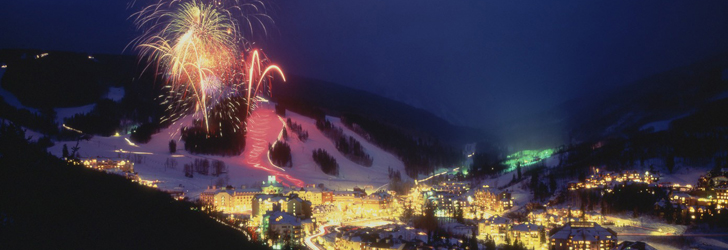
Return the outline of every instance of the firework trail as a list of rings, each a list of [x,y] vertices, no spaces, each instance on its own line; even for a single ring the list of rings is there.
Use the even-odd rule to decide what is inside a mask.
[[[261,54],[255,49],[247,58],[251,61],[245,62],[244,60],[244,66],[247,70],[248,76],[247,83],[247,105],[248,109],[246,113],[250,114],[251,110],[251,100],[257,93],[261,85],[267,85],[270,93],[270,85],[272,77],[269,73],[276,72],[280,75],[284,82],[285,81],[285,77],[281,69],[277,65],[261,66],[264,65],[269,61],[264,54],[261,61]]]
[[[261,53],[252,48],[252,43],[245,37],[254,37],[254,31],[260,28],[263,34],[268,34],[266,23],[272,23],[272,19],[266,13],[266,5],[261,1],[223,1],[174,0],[160,2],[148,6],[132,15],[136,27],[144,31],[143,35],[133,41],[134,46],[148,62],[146,69],[152,68],[165,79],[166,83],[162,104],[166,106],[167,115],[160,120],[174,122],[192,111],[195,117],[201,117],[206,132],[211,133],[210,117],[233,119],[241,125],[238,111],[243,102],[246,106],[246,116],[251,112],[251,100],[258,92],[259,88],[270,84],[272,73],[276,72],[285,80],[281,69],[273,64]],[[212,109],[220,103],[229,107],[222,109]],[[240,102],[234,97],[243,96],[247,100]],[[249,54],[249,61],[244,60],[245,54]],[[212,114],[217,110],[224,110],[220,113]]]

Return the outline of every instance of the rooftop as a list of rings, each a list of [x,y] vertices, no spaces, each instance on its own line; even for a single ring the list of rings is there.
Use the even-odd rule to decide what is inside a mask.
[[[560,228],[554,229],[550,234],[550,238],[553,239],[567,240],[570,239],[573,241],[596,241],[604,239],[616,240],[617,236],[616,232],[612,231],[611,229],[605,228],[596,223],[592,222],[570,222]]]
[[[270,225],[283,224],[287,224],[295,226],[301,226],[301,224],[300,220],[296,217],[290,214],[284,212],[278,211],[272,211],[265,214],[268,216],[269,223]]]

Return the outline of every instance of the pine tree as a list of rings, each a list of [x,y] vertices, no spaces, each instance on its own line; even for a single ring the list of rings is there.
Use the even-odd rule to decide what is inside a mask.
[[[545,229],[544,227],[540,227],[539,231],[539,235],[540,243],[546,243],[546,234]]]
[[[556,191],[557,187],[557,183],[553,174],[550,174],[549,177],[549,188],[552,193],[554,193]]]
[[[471,237],[469,243],[469,249],[472,250],[478,250],[478,243],[476,235],[476,231],[475,230],[471,230]]]
[[[175,141],[174,140],[170,140],[169,145],[169,152],[172,154],[176,153],[176,146],[177,146]]]
[[[64,144],[62,150],[62,156],[64,159],[69,157],[69,152],[66,144]]]
[[[485,249],[488,250],[496,250],[496,246],[495,242],[491,239],[490,239],[486,241],[485,245]]]

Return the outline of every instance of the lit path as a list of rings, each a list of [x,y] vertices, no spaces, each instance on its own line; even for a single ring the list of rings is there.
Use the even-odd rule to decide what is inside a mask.
[[[266,171],[270,174],[277,176],[277,179],[287,181],[289,184],[300,187],[304,186],[304,182],[285,173],[285,169],[275,166],[270,160],[268,156],[268,146],[270,142],[265,139],[269,131],[273,125],[277,128],[282,128],[283,125],[279,124],[281,121],[275,113],[271,109],[265,108],[256,109],[248,120],[247,132],[248,142],[253,142],[245,147],[251,147],[251,150],[246,150],[247,154],[244,155],[245,163],[249,166]]]
[[[373,191],[371,192],[374,193],[385,187],[389,185],[389,183],[385,184],[377,188]]]
[[[317,244],[313,242],[313,238],[314,239],[323,235],[330,230],[326,229],[333,227],[335,231],[339,232],[339,228],[340,228],[348,224],[356,223],[360,223],[370,221],[375,221],[380,223],[375,223],[369,226],[374,226],[382,224],[391,224],[390,221],[380,219],[375,217],[376,218],[372,218],[358,219],[340,223],[334,224],[327,224],[319,226],[318,232],[316,234],[308,236],[304,240],[305,245],[310,249],[317,250],[322,250],[322,248]],[[400,223],[394,223],[397,224],[402,224]]]
[[[330,225],[326,224],[327,225],[321,225],[318,230],[318,233],[309,236],[304,239],[304,242],[306,246],[310,249],[318,250],[322,250],[322,248],[317,244],[313,242],[313,238],[314,239],[323,235],[327,232],[326,228],[328,227],[332,227],[334,225]]]
[[[458,171],[460,167],[458,167],[451,170],[449,170],[449,169],[443,172],[429,176],[420,180],[417,180],[417,182],[424,182],[429,180],[433,178],[447,173],[453,171],[451,172],[455,172]]]

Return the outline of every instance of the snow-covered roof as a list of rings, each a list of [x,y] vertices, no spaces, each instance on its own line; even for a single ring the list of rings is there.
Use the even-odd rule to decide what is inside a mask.
[[[333,191],[333,195],[339,195],[337,196],[346,195],[355,195],[358,193],[354,191]]]
[[[619,250],[656,250],[656,248],[652,247],[649,245],[643,242],[638,241],[636,242],[629,241],[625,241],[621,243],[614,249]]]
[[[271,194],[258,194],[254,196],[254,199],[267,200],[273,201],[274,202],[287,201],[287,197],[279,195]]]
[[[530,223],[524,223],[522,224],[516,225],[512,227],[512,230],[517,231],[526,232],[530,232],[537,231],[541,228],[538,225]]]
[[[505,224],[509,224],[511,220],[507,218],[499,216],[500,215],[495,215],[486,219],[485,219],[484,223],[489,225],[492,224],[498,225]]]
[[[298,191],[298,192],[302,191],[314,193],[319,193],[324,191],[326,190],[315,186],[305,186],[307,187],[296,188],[291,191]]]
[[[271,225],[275,225],[288,224],[294,226],[301,226],[301,224],[300,220],[296,217],[290,214],[284,212],[278,211],[273,211],[266,213],[269,219],[269,224]]]
[[[550,239],[555,239],[566,240],[570,239],[573,241],[595,241],[607,239],[612,240],[616,240],[617,234],[613,231],[609,229],[603,227],[596,223],[590,222],[571,222],[558,229],[550,235]]]
[[[681,197],[689,198],[692,196],[686,193],[678,192],[674,194],[674,196]]]

